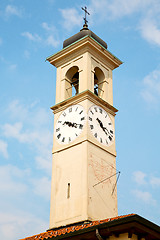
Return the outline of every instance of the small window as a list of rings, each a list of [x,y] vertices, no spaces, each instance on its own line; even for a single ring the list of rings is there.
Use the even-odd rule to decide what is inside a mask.
[[[70,183],[68,183],[67,193],[67,197],[69,200],[70,196]]]

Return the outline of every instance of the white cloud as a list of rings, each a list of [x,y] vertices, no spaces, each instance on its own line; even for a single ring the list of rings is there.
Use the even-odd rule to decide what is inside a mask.
[[[143,38],[147,40],[147,41],[151,43],[156,44],[159,46],[160,46],[160,29],[158,25],[158,24],[155,19],[151,19],[149,16],[148,18],[146,18],[141,21],[139,29],[141,30],[141,34]]]
[[[36,159],[36,164],[38,169],[45,169],[48,174],[51,175],[52,163],[51,158],[51,154],[49,150],[49,153],[45,154],[42,155],[44,156],[36,156],[35,161]]]
[[[133,173],[133,176],[134,180],[137,184],[142,185],[146,184],[146,179],[145,181],[146,174],[140,171],[137,171]]]
[[[5,193],[10,194],[11,196],[24,193],[27,191],[27,185],[21,182],[24,177],[28,177],[29,173],[29,170],[21,170],[18,168],[12,165],[8,165],[4,166],[0,166],[0,192],[4,194]]]
[[[1,140],[0,141],[0,154],[2,154],[4,158],[8,158],[8,149],[7,151],[8,145],[5,141]]]
[[[137,199],[142,201],[142,203],[150,204],[152,205],[156,205],[156,201],[149,192],[145,191],[137,190],[133,190],[132,193]]]
[[[115,0],[111,1],[107,0],[102,0],[96,1],[92,0],[90,5],[89,8],[93,14],[95,13],[99,15],[101,19],[116,19],[125,16],[130,15],[136,12],[145,12],[147,8],[150,8],[152,3],[153,6],[153,1],[151,0],[136,0],[132,1],[128,0]]]
[[[141,92],[141,95],[146,102],[151,103],[158,103],[160,98],[160,70],[158,69],[151,72],[151,73],[146,76],[143,80],[143,88]]]
[[[58,46],[60,42],[57,40],[56,41],[52,35],[50,35],[46,40],[47,45],[51,46],[56,47]]]
[[[40,179],[34,179],[32,180],[33,188],[34,193],[42,197],[48,201],[50,200],[50,189],[51,191],[50,187],[51,181],[49,178],[45,177],[44,177]]]
[[[42,41],[41,40],[41,37],[37,34],[35,34],[37,33],[33,34],[29,32],[23,32],[21,35],[25,37],[31,41],[38,42]]]
[[[17,64],[11,64],[9,67],[10,70],[13,71],[17,68]]]
[[[46,44],[53,47],[57,47],[59,45],[60,41],[58,39],[57,33],[57,29],[52,25],[48,25],[48,23],[44,22],[42,24],[43,29],[47,32],[47,37],[45,41]]]
[[[30,52],[27,50],[24,51],[24,56],[26,59],[30,59]]]
[[[160,187],[160,178],[156,177],[151,177],[150,182],[150,183],[152,186],[153,187]]]
[[[80,15],[78,11],[74,8],[68,8],[66,9],[60,9],[60,11],[64,20],[63,21],[63,27],[67,29],[68,31],[72,30],[75,26],[82,26],[82,14]]]
[[[48,227],[48,222],[46,222],[42,219],[39,217],[37,217],[31,213],[30,213],[23,211],[17,210],[13,213],[9,212],[5,211],[6,212],[1,211],[0,216],[0,226],[1,238],[6,240],[21,239],[25,237],[29,236],[45,231]]]
[[[56,31],[56,28],[52,25],[49,26],[48,23],[44,22],[43,21],[42,26],[46,31],[52,32],[51,31],[53,32]]]
[[[11,5],[7,5],[5,9],[5,15],[8,16],[14,15],[20,17],[22,16],[22,11],[15,6]]]
[[[51,154],[52,148],[53,134],[48,127],[52,124],[51,121],[52,118],[49,117],[49,112],[42,108],[38,108],[36,103],[34,103],[27,106],[23,106],[18,100],[13,100],[9,105],[7,112],[9,112],[13,123],[6,123],[1,127],[3,136],[8,139],[9,138],[15,139],[21,144],[25,144],[33,149],[34,149],[35,159],[36,164],[37,168],[45,170],[49,176],[51,173],[50,169],[51,167]]]

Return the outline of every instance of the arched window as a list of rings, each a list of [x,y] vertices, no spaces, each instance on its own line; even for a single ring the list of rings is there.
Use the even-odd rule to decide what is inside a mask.
[[[66,83],[66,90],[69,96],[70,97],[75,95],[79,93],[79,68],[76,66],[75,66],[71,68],[67,71],[66,75],[66,79],[68,83],[67,85]]]
[[[94,69],[94,92],[97,96],[102,97],[103,95],[104,90],[103,89],[104,82],[105,76],[101,69],[97,67]]]

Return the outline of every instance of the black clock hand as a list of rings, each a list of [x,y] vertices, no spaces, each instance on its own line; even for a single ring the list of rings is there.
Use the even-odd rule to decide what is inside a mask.
[[[65,125],[65,124],[69,126],[69,127],[73,127],[77,128],[77,125],[74,123],[68,122],[70,121],[66,121],[62,124]]]
[[[73,127],[77,128],[78,126],[78,125],[82,127],[83,125],[82,124],[72,123],[68,121],[66,121],[62,124],[65,125],[65,124],[69,126],[69,127]]]
[[[108,134],[108,130],[103,126],[103,124],[100,119],[97,118],[96,120],[97,120],[100,125],[100,126],[105,133],[107,136]],[[107,132],[105,131],[107,130]]]

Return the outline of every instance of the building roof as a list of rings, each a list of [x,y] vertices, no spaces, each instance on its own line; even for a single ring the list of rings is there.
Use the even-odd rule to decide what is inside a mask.
[[[105,48],[107,49],[107,45],[105,41],[104,41],[93,32],[87,28],[85,24],[82,29],[76,34],[67,39],[63,42],[63,48],[64,48],[72,44],[78,40],[86,36],[90,36],[91,37],[95,40]]]
[[[119,236],[119,234],[126,233],[128,233],[128,237],[132,238],[132,234],[136,234],[138,236],[142,238],[142,237],[147,236],[149,240],[156,239],[160,239],[160,227],[153,223],[135,214],[131,214],[127,215],[119,216],[113,218],[109,218],[104,220],[96,221],[91,221],[83,222],[58,228],[47,230],[46,232],[22,239],[20,240],[28,240],[61,239],[69,239],[67,238],[74,240],[74,239],[78,240],[83,239],[93,239],[91,240],[97,239],[97,234],[99,234],[105,239],[110,236],[114,234],[115,236]]]

